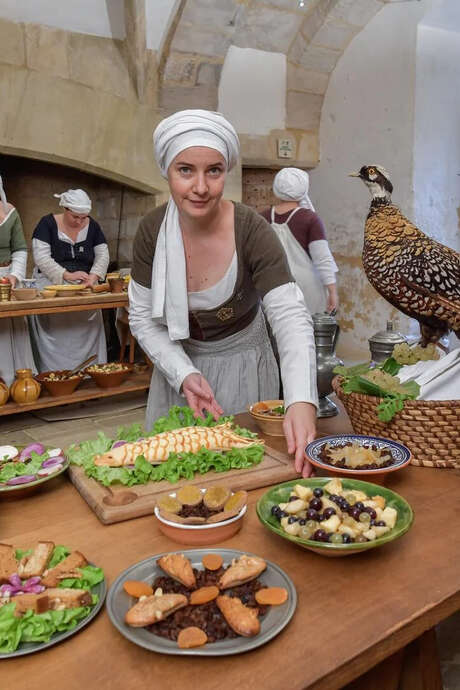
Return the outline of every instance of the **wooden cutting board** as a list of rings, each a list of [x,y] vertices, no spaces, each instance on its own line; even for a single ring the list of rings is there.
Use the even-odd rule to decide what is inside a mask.
[[[82,467],[72,466],[68,469],[73,484],[103,524],[109,524],[153,514],[155,503],[160,495],[174,491],[181,486],[191,482],[185,478],[174,484],[164,481],[130,487],[118,486],[105,487],[94,479],[87,477]],[[223,484],[234,490],[259,488],[296,478],[293,460],[285,453],[268,446],[270,437],[264,436],[266,444],[264,457],[261,463],[248,469],[237,469],[219,473],[213,471],[202,475],[196,475],[192,483],[204,488],[214,484]]]

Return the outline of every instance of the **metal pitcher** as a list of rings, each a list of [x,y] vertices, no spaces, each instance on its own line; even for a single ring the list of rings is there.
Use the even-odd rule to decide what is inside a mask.
[[[391,321],[387,321],[386,330],[379,331],[369,338],[369,346],[371,354],[371,359],[374,364],[379,364],[383,362],[392,355],[393,349],[395,345],[407,342],[406,338],[401,333],[394,331],[393,322]]]
[[[340,328],[334,316],[327,313],[317,313],[312,316],[314,327],[314,333],[316,349],[317,377],[317,384],[319,396],[319,404],[318,417],[330,417],[338,414],[338,407],[327,397],[332,391],[332,380],[334,377],[333,369],[338,365],[343,365],[343,361],[334,354],[340,331]]]

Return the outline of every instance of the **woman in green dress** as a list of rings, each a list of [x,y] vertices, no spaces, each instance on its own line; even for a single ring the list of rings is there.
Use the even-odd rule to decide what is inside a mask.
[[[0,176],[0,278],[6,278],[13,288],[26,277],[27,247],[20,217],[16,208],[7,202]],[[29,368],[36,372],[30,341],[28,326],[25,317],[0,318],[0,376],[9,385],[13,382],[16,369]]]

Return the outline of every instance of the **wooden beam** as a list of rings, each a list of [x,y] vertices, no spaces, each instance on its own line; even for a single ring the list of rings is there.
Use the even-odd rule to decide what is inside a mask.
[[[125,41],[128,71],[134,84],[139,102],[144,102],[147,58],[145,0],[124,0],[124,10],[126,33],[126,37]]]

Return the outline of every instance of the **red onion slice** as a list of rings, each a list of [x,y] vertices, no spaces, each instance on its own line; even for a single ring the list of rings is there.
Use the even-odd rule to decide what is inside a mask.
[[[126,444],[128,442],[124,440],[119,440],[115,442],[112,445],[111,449],[113,449],[121,446]]]
[[[45,452],[45,448],[42,444],[37,442],[34,442],[30,444],[20,452],[18,460],[22,462],[30,458],[32,451],[42,456]]]
[[[7,485],[18,485],[32,482],[32,481],[36,480],[36,475],[22,475],[24,476],[15,477],[7,481],[6,482]]]
[[[62,456],[55,456],[57,457],[52,457],[47,459],[43,461],[42,466],[42,468],[46,468],[56,466],[54,465],[62,464],[65,462],[65,458]]]
[[[41,477],[47,476],[55,473],[63,467],[63,465],[61,464],[57,464],[50,467],[44,467],[39,470],[38,470],[37,474],[40,478]]]
[[[28,578],[24,583],[24,587],[34,586],[35,585],[39,585],[41,581],[41,577],[37,576],[35,576]]]
[[[19,588],[22,587],[22,583],[21,579],[18,574],[14,574],[9,577],[9,581],[11,585],[15,588]]]

